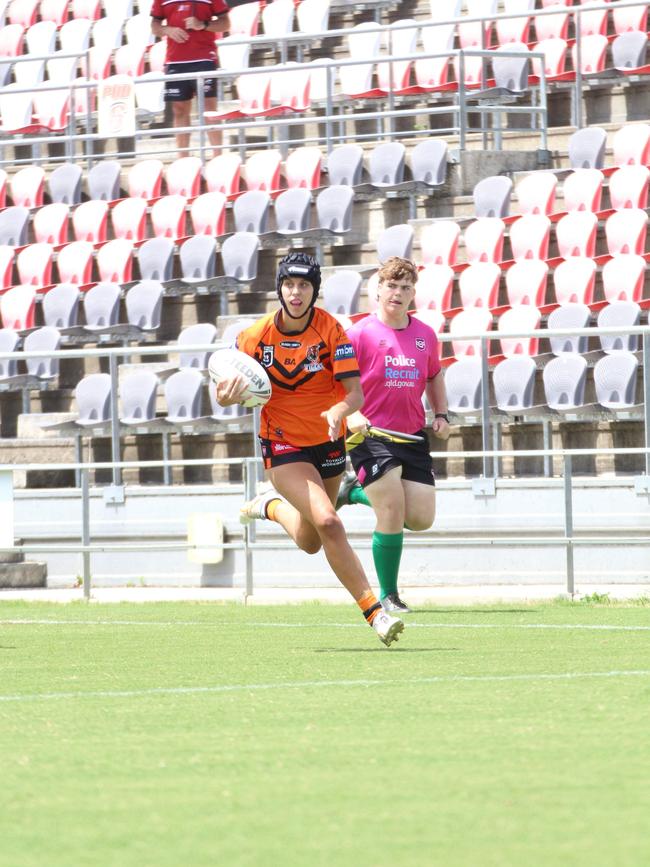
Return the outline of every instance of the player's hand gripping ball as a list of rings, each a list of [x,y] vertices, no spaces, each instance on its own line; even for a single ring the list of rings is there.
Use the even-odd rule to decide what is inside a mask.
[[[235,349],[227,348],[213,352],[208,361],[208,371],[211,379],[215,384],[240,376],[247,385],[240,401],[242,405],[248,408],[265,405],[271,397],[271,383],[265,370],[260,364],[247,354]]]

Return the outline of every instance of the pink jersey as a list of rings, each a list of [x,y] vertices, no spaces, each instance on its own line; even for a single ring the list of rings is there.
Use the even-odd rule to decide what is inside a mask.
[[[355,323],[347,332],[356,354],[361,374],[361,382],[364,394],[363,414],[376,426],[413,434],[425,426],[425,414],[422,398],[427,380],[433,379],[441,370],[437,338],[432,328],[410,315],[407,328],[397,330],[382,323],[374,313]]]

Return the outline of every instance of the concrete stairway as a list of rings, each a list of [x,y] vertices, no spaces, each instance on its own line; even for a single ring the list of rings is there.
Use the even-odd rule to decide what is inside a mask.
[[[23,554],[16,552],[14,553],[0,553],[0,589],[19,588],[36,588],[47,587],[47,564],[42,562],[26,561]]]

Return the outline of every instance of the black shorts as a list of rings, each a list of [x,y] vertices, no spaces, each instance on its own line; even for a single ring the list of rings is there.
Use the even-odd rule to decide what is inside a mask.
[[[186,101],[191,100],[196,93],[198,81],[192,78],[186,81],[179,79],[165,82],[164,102]],[[165,64],[165,75],[173,75],[187,73],[192,73],[217,70],[217,62],[210,60]],[[217,97],[217,79],[202,79],[204,97]]]
[[[283,442],[273,441],[260,437],[261,447],[265,470],[288,464],[302,462],[312,464],[324,480],[341,474],[345,470],[346,455],[344,438],[342,437],[333,442],[327,442],[311,446],[299,447]]]
[[[402,467],[402,479],[428,485],[435,485],[432,460],[429,451],[429,442],[426,434],[424,430],[417,432],[424,437],[422,442],[408,443],[396,443],[373,437],[367,437],[350,452],[350,458],[359,482],[364,488],[380,478],[390,470],[397,467]]]

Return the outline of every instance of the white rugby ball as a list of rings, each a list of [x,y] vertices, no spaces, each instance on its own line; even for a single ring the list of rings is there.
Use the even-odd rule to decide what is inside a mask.
[[[271,396],[271,383],[265,369],[255,360],[247,354],[236,349],[226,348],[215,351],[210,357],[208,363],[208,372],[213,382],[217,383],[240,375],[246,383],[246,389],[240,403],[244,406],[250,408],[266,405]]]

